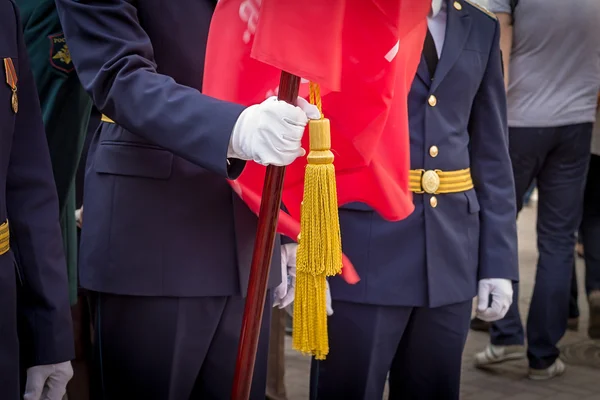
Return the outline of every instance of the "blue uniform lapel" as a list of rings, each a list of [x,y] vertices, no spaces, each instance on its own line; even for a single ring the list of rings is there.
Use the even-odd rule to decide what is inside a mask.
[[[421,57],[420,62],[418,66],[417,72],[417,76],[424,82],[427,87],[430,87],[432,78],[431,79],[430,75],[425,58],[423,54],[421,54]]]
[[[451,69],[458,59],[464,47],[471,28],[471,17],[467,7],[459,0],[456,1],[462,6],[459,11],[454,5],[455,1],[449,0],[447,10],[447,22],[445,40],[441,55],[431,86],[431,91],[435,91],[441,82]],[[428,75],[427,69],[424,65],[424,71],[427,77]]]

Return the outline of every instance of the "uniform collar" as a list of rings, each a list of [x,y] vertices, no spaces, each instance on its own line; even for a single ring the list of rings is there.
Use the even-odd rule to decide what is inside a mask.
[[[429,18],[434,18],[441,11],[444,4],[445,4],[445,0],[432,0],[432,7],[429,14]]]

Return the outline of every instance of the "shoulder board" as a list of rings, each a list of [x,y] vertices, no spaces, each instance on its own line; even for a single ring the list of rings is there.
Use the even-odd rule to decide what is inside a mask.
[[[479,4],[476,3],[469,0],[463,0],[467,3],[479,10],[487,15],[491,18],[495,20],[497,19],[497,18],[494,13],[493,13],[484,7]]]

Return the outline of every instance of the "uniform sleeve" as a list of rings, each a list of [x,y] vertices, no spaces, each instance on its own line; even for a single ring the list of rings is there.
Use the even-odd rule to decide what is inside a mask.
[[[21,26],[18,22],[18,83],[19,109],[15,119],[14,135],[8,168],[6,201],[11,234],[11,244],[22,274],[22,282],[19,299],[20,341],[26,366],[50,364],[66,361],[74,357],[73,335],[68,294],[67,274],[58,214],[58,202],[37,93],[23,39]]]
[[[510,4],[511,0],[488,0],[489,2],[489,6],[488,8],[491,12],[496,13],[506,13],[511,14],[511,8]]]
[[[197,165],[226,177],[235,178],[241,173],[244,163],[238,160],[227,162],[227,151],[234,125],[243,110],[243,106],[217,100],[201,94],[197,89],[178,84],[171,77],[158,73],[154,57],[152,44],[147,34],[141,26],[132,0],[100,1],[55,0],[73,61],[81,81],[100,111],[131,132],[152,142]]]
[[[496,21],[494,38],[485,74],[473,104],[469,125],[469,130],[471,137],[471,169],[480,206],[480,245],[479,278],[502,278],[518,281],[517,235],[516,224],[516,201],[512,168],[508,148],[508,138],[506,97],[502,73],[502,66],[499,45],[500,28]]]

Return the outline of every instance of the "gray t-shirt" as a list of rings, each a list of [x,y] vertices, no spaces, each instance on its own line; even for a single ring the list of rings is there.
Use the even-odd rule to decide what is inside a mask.
[[[600,156],[600,109],[597,113],[596,118],[596,123],[595,123],[593,132],[592,136],[591,153]]]
[[[595,121],[597,95],[600,88],[600,0],[520,0],[516,8],[511,59],[509,70],[508,107],[509,127],[543,127],[560,126]],[[489,8],[493,13],[510,13],[510,0],[489,0]]]
[[[489,0],[471,0],[471,2],[478,4],[482,6],[487,9],[489,6]]]

